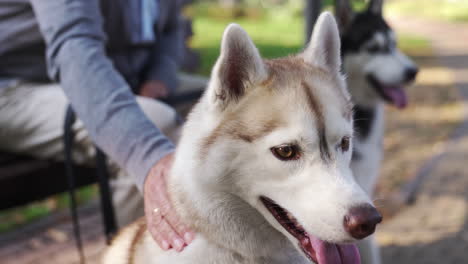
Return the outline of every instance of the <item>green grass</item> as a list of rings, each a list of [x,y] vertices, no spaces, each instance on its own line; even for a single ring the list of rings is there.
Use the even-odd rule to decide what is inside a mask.
[[[201,74],[208,75],[219,53],[221,37],[224,30],[227,25],[232,22],[240,24],[250,35],[264,57],[271,58],[283,56],[294,53],[300,50],[304,41],[303,38],[303,23],[302,19],[295,17],[289,17],[278,14],[279,15],[269,15],[260,19],[251,19],[245,18],[229,20],[221,20],[213,18],[203,17],[198,17],[194,18],[194,28],[195,34],[191,44],[200,54],[202,58],[202,63],[200,71]]]
[[[302,49],[304,41],[304,22],[302,17],[291,15],[287,11],[275,10],[267,12],[265,11],[256,11],[262,16],[234,18],[222,18],[218,16],[206,16],[206,8],[203,16],[194,13],[194,28],[195,34],[190,45],[200,53],[202,60],[202,64],[199,73],[207,76],[216,60],[219,55],[220,44],[223,31],[229,23],[238,23],[245,29],[254,41],[263,57],[272,58],[284,56],[296,53]],[[418,54],[427,51],[430,45],[429,41],[423,37],[401,34],[399,37],[399,46],[406,52]]]
[[[396,0],[389,2],[386,6],[386,10],[388,14],[396,14],[412,16],[419,16],[432,19],[437,19],[454,22],[468,22],[468,0]]]
[[[431,54],[431,45],[430,41],[425,37],[405,34],[398,34],[398,45],[400,49],[402,49],[405,53],[416,56],[416,55]]]

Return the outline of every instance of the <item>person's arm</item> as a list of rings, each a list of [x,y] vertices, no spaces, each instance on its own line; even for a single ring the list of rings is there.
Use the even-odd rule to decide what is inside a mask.
[[[173,145],[146,117],[138,105],[128,85],[114,67],[105,53],[105,35],[102,28],[102,18],[100,12],[99,1],[69,0],[31,0],[32,5],[47,46],[47,59],[49,75],[53,79],[60,82],[73,108],[86,127],[92,140],[123,168],[136,177],[137,186],[144,192],[148,229],[163,250],[173,247],[179,251],[183,249],[185,243],[190,243],[193,235],[181,222],[173,209],[166,192],[165,178],[172,159]],[[161,208],[165,218],[155,224],[154,216],[147,208]]]
[[[63,0],[31,0],[32,5],[47,45],[47,59],[49,75],[53,79],[60,82],[74,110],[83,122],[93,141],[123,168],[136,178],[137,186],[142,190],[145,179],[153,165],[162,158],[174,150],[174,146],[146,117],[138,105],[128,85],[114,67],[112,63],[105,53],[105,35],[102,28],[102,19],[99,5],[99,1]]]

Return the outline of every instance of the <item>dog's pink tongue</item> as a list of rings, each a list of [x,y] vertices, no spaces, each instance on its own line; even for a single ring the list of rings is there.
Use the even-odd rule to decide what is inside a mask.
[[[395,87],[391,86],[393,87],[387,87],[383,89],[383,92],[391,99],[393,103],[396,107],[401,109],[406,107],[407,105],[407,97],[405,92],[402,87]]]
[[[355,245],[349,244],[345,245],[341,245],[328,243],[316,238],[312,237],[311,236],[310,241],[313,249],[314,249],[318,264],[361,264],[360,255],[358,249]]]

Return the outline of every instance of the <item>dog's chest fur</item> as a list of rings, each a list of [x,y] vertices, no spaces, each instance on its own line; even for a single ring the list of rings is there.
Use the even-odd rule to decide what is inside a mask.
[[[238,253],[222,247],[211,242],[201,235],[188,247],[183,252],[179,253],[173,251],[161,252],[157,245],[152,240],[148,232],[145,236],[142,241],[143,247],[138,248],[139,252],[135,252],[136,259],[135,257],[134,263],[150,264],[171,263],[176,259],[178,264],[191,264],[195,263],[216,264],[222,263],[243,264],[281,264],[285,263],[298,264],[303,264],[307,263],[302,257],[298,256],[294,249],[291,249],[290,253],[295,257],[284,255],[285,250],[277,251],[282,253],[268,257],[250,258],[247,258]],[[157,261],[147,262],[155,259],[154,256],[157,251],[159,254]]]
[[[353,157],[351,163],[351,168],[358,184],[369,194],[372,194],[374,188],[377,180],[381,162],[383,158],[383,146],[384,124],[384,108],[383,104],[379,104],[374,107],[360,107],[359,105],[355,106],[355,112],[354,116],[355,122],[355,130],[356,134],[354,141]]]
[[[249,247],[253,250],[269,252],[271,254],[265,256],[248,258],[245,254],[241,254],[229,249],[219,243],[214,242],[203,234],[198,234],[195,240],[183,251],[179,253],[172,250],[168,251],[164,251],[155,243],[150,234],[146,229],[146,224],[142,218],[138,223],[132,225],[126,228],[120,233],[118,242],[113,245],[104,256],[103,263],[122,264],[153,264],[170,263],[185,264],[201,263],[208,264],[230,263],[235,264],[303,264],[310,263],[298,253],[284,237],[278,236],[273,232],[270,238],[262,243],[255,242],[250,239],[243,240],[245,246]],[[223,232],[213,226],[212,232]],[[224,232],[232,233],[232,230],[224,230]]]

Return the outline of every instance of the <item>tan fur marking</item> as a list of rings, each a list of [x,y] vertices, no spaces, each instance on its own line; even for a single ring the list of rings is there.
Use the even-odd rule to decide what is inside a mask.
[[[268,87],[269,86],[273,83],[275,78],[274,75],[270,74],[269,75],[265,80],[263,80],[260,84],[260,86]]]
[[[242,140],[246,142],[250,143],[270,133],[279,126],[279,122],[273,118],[262,123],[258,126],[259,128],[255,130],[251,129],[252,125],[244,124],[242,122],[234,120],[232,121],[224,121],[220,123],[217,127],[209,136],[202,140],[201,149],[202,157],[208,153],[208,149],[212,146],[217,139],[224,136]]]
[[[286,82],[290,79],[292,74],[296,74],[296,78],[303,78],[303,76],[312,75],[326,76],[326,77],[330,76],[330,72],[325,69],[310,64],[304,61],[302,57],[297,56],[293,57],[289,57],[269,60],[265,60],[265,64],[269,66],[270,75],[275,76],[277,82],[281,84]],[[344,118],[349,121],[351,120],[353,115],[352,113],[353,105],[348,97],[339,85],[342,83],[337,79],[332,81],[338,85],[333,85],[334,88],[342,102],[343,108],[342,110]],[[289,76],[286,79],[283,75]]]
[[[143,235],[147,229],[146,223],[145,219],[141,218],[143,219],[138,220],[138,226],[134,236],[131,242],[129,250],[129,257],[128,264],[133,264],[135,263],[134,260],[135,253],[138,243],[140,243]]]

